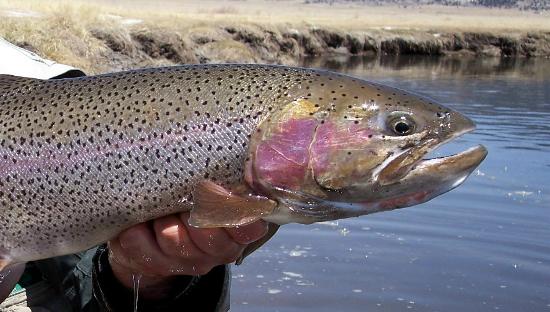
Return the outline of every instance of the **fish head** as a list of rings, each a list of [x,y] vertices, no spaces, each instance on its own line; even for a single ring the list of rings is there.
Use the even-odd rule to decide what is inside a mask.
[[[476,126],[469,118],[430,99],[393,88],[347,77],[336,76],[326,80],[322,88],[309,88],[306,96],[297,96],[288,104],[265,120],[252,139],[251,152],[245,176],[251,185],[276,198],[282,208],[272,219],[278,223],[293,222],[308,223],[356,216],[415,205],[427,201],[460,185],[485,157],[488,152],[482,145],[455,155],[433,159],[425,159],[426,155],[437,147],[473,130]]]

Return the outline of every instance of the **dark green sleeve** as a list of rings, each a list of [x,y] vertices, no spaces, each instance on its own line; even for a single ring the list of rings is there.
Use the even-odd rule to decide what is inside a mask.
[[[122,286],[114,276],[108,262],[108,251],[104,245],[82,253],[50,259],[40,262],[41,270],[47,279],[54,285],[59,285],[59,290],[72,306],[73,311],[91,312],[106,311],[112,312],[125,311],[133,311],[133,292]],[[167,299],[160,301],[154,301],[138,300],[138,311],[161,311],[165,312],[178,311],[229,311],[230,268],[222,265],[214,268],[206,275],[194,277],[188,276],[179,276]]]

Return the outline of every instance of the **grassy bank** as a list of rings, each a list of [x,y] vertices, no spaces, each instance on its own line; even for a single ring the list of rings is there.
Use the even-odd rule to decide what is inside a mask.
[[[167,0],[154,2],[137,0],[101,1],[94,5],[65,1],[46,2],[29,0],[19,1],[0,0],[0,36],[49,58],[79,67],[90,73],[95,73],[139,67],[180,63],[215,62],[258,62],[294,64],[303,57],[331,54],[354,55],[383,54],[462,55],[508,56],[513,57],[550,56],[550,15],[497,9],[434,7],[373,7],[361,5],[307,5],[300,1],[264,1],[260,0],[238,1],[177,1]]]

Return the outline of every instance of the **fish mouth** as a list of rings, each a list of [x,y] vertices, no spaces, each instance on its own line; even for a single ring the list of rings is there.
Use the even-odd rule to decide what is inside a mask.
[[[382,170],[379,174],[378,181],[380,185],[388,185],[396,183],[403,183],[407,180],[418,180],[420,176],[431,176],[428,180],[436,180],[437,176],[441,180],[464,180],[484,159],[488,153],[487,149],[482,145],[478,145],[459,153],[447,156],[428,159],[423,158],[428,154],[440,146],[445,144],[475,129],[475,125],[468,119],[469,122],[443,140],[429,139],[392,159]]]

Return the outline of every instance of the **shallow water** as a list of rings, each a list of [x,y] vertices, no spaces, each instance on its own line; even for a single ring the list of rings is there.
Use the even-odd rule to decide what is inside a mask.
[[[324,224],[284,226],[273,239],[233,271],[232,292],[232,311],[550,311],[550,60],[516,60],[482,59],[460,60],[402,57],[377,60],[360,59],[305,60],[305,66],[330,68],[426,95],[466,114],[476,121],[479,128],[438,151],[442,154],[453,153],[480,143],[489,148],[489,155],[479,169],[458,189],[416,207]]]

